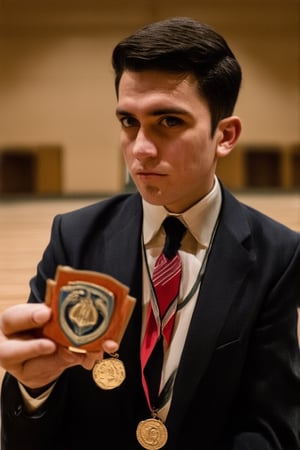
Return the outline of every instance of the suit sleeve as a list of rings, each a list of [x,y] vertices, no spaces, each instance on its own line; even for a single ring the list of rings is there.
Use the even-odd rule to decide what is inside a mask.
[[[69,447],[63,442],[64,430],[63,416],[65,418],[64,409],[67,404],[67,392],[66,385],[62,388],[63,384],[60,379],[55,386],[52,393],[43,405],[32,413],[28,414],[25,409],[21,393],[19,389],[17,380],[6,372],[4,379],[1,398],[2,420],[1,445],[1,450],[65,450]]]

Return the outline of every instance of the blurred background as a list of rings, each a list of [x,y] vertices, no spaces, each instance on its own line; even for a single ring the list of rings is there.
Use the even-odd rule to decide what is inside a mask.
[[[58,195],[99,195],[121,191],[129,185],[119,147],[119,126],[114,116],[115,97],[110,59],[113,47],[120,39],[146,23],[175,15],[191,16],[211,25],[225,37],[241,63],[244,79],[236,110],[244,124],[240,143],[231,155],[220,162],[218,174],[229,188],[237,190],[251,189],[300,190],[300,83],[299,60],[299,0],[137,0],[0,0],[0,195],[13,194]]]

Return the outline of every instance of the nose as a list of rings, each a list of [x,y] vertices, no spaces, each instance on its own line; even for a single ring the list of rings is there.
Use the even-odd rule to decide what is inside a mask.
[[[144,131],[142,127],[140,127],[135,137],[132,150],[134,155],[137,159],[151,158],[156,157],[157,153],[157,149],[155,144],[153,140],[148,133],[146,136],[145,129]]]

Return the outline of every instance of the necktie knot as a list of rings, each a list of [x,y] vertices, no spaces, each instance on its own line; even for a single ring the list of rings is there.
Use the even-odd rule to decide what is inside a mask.
[[[169,259],[172,259],[176,254],[180,246],[183,237],[186,231],[185,225],[177,218],[173,216],[168,216],[162,224],[165,230],[166,234],[166,239],[165,244],[163,250],[164,255]]]

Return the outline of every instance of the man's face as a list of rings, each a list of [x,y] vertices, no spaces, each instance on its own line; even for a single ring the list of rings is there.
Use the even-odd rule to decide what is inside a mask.
[[[214,175],[216,166],[218,142],[222,139],[221,133],[218,129],[211,138],[211,118],[207,103],[199,96],[196,78],[190,74],[183,76],[157,71],[144,71],[140,72],[124,71],[120,81],[117,109],[116,113],[121,125],[121,145],[126,163],[131,176],[143,198],[149,203],[157,205],[164,205],[170,212],[182,212],[194,204],[211,190],[214,182]]]

